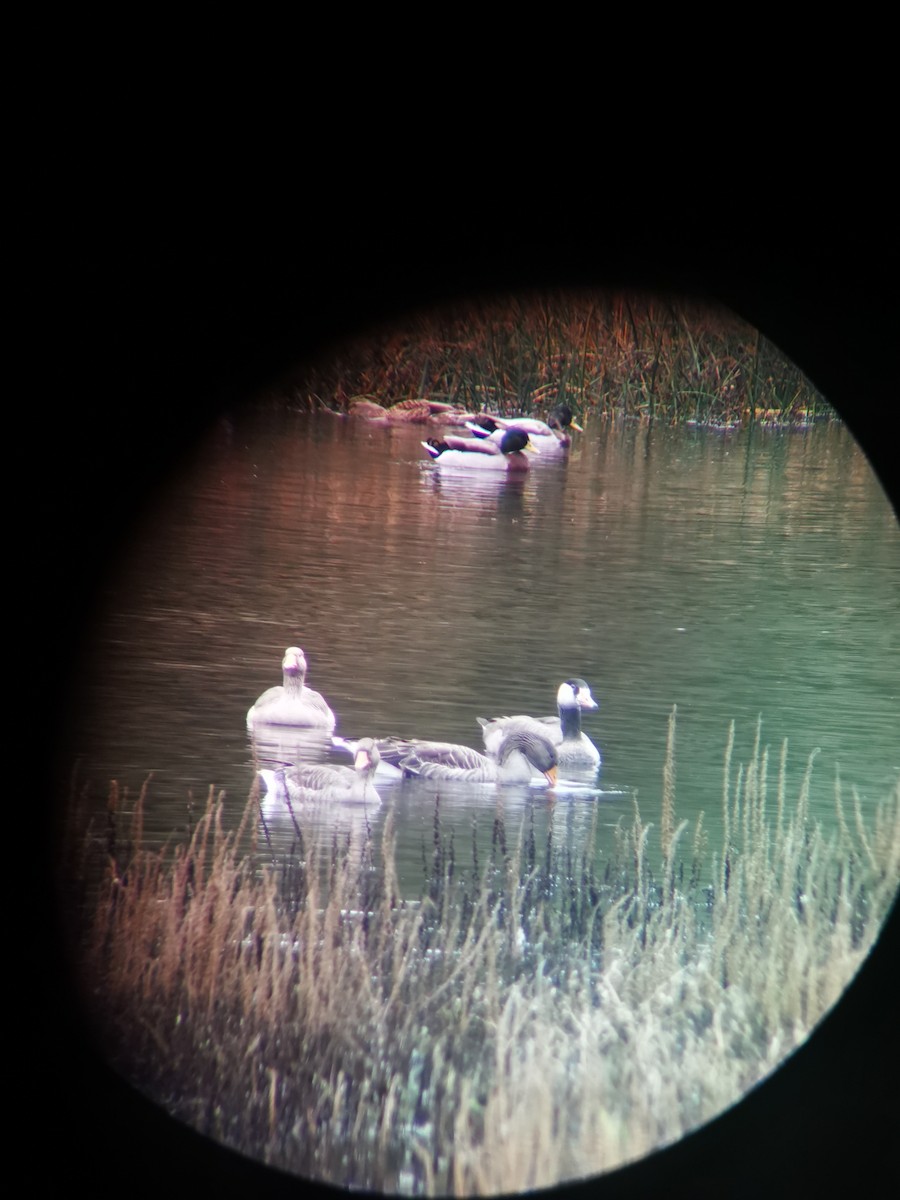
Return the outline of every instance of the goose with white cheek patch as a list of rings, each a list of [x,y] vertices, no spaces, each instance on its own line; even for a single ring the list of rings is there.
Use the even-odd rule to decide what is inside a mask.
[[[599,708],[591,693],[590,687],[583,679],[573,678],[560,684],[557,694],[557,717],[538,718],[522,715],[490,719],[478,718],[486,750],[490,756],[497,756],[504,739],[514,732],[530,732],[549,737],[556,749],[560,777],[582,776],[586,773],[595,772],[601,763],[600,751],[581,729],[582,711]]]
[[[283,683],[264,692],[250,708],[247,715],[247,728],[252,731],[257,725],[281,725],[321,729],[332,732],[336,724],[336,717],[320,693],[305,686],[307,663],[303,650],[298,647],[290,647],[285,651],[282,662]]]

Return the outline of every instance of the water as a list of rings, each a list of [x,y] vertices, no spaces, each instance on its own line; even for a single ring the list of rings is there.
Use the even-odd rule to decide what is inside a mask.
[[[668,716],[678,705],[676,814],[693,819],[702,810],[713,847],[720,818],[723,754],[731,719],[737,723],[735,760],[749,757],[758,716],[775,755],[789,738],[789,798],[794,799],[809,753],[818,746],[812,814],[831,821],[835,771],[872,807],[900,770],[900,540],[896,518],[859,448],[841,425],[783,433],[590,425],[567,456],[538,462],[525,479],[441,472],[421,449],[422,428],[380,429],[331,417],[247,409],[220,422],[184,473],[161,487],[158,502],[98,594],[96,633],[70,738],[89,803],[102,804],[111,778],[135,793],[152,771],[146,828],[151,841],[185,828],[188,793],[202,801],[211,785],[225,791],[229,821],[242,813],[255,771],[244,716],[257,695],[279,680],[284,647],[302,645],[309,663],[308,684],[325,694],[345,736],[398,734],[481,744],[476,718],[516,712],[551,714],[558,683],[574,675],[587,679],[601,708],[585,716],[584,729],[603,752],[598,794],[558,797],[554,810],[577,839],[599,803],[603,828],[631,815],[636,794],[644,819],[657,822]],[[413,891],[432,832],[435,790],[410,780],[386,786],[373,824],[377,836],[390,809],[396,812],[401,875]],[[547,820],[552,805],[541,791],[444,788],[443,822],[468,840],[473,820],[487,838],[498,805],[509,821]],[[291,844],[290,824],[272,819],[275,848]]]

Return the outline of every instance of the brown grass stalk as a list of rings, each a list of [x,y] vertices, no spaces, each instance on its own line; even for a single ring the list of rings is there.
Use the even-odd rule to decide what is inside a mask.
[[[85,986],[107,1054],[123,1073],[180,1119],[253,1157],[336,1185],[413,1194],[493,1194],[541,1187],[613,1169],[711,1119],[772,1070],[814,1027],[855,973],[875,938],[900,878],[900,782],[867,820],[855,790],[853,824],[842,819],[840,780],[835,781],[835,822],[828,832],[810,819],[813,755],[809,756],[793,809],[788,801],[786,742],[781,751],[775,813],[767,807],[768,754],[758,726],[749,763],[733,764],[734,730],[729,730],[723,785],[724,836],[709,866],[695,864],[705,852],[701,821],[694,826],[691,870],[682,871],[679,856],[689,823],[675,825],[672,790],[657,840],[636,806],[631,829],[594,827],[580,859],[555,827],[543,848],[530,846],[524,822],[515,839],[496,823],[491,852],[468,872],[453,858],[436,812],[434,854],[418,902],[401,900],[392,823],[387,820],[379,869],[374,871],[370,841],[319,837],[297,812],[304,848],[302,886],[286,897],[277,871],[256,852],[254,794],[236,830],[227,830],[222,797],[212,793],[186,844],[152,853],[141,848],[142,792],[124,848],[95,838],[105,877],[85,932]],[[660,881],[650,869],[653,855],[664,864]],[[674,710],[666,755],[674,754]]]

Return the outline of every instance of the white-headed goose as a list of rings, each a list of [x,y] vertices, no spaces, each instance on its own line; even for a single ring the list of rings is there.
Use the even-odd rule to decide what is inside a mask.
[[[560,776],[564,778],[573,773],[580,775],[598,768],[601,762],[600,751],[581,729],[582,710],[596,709],[599,705],[592,697],[590,687],[583,679],[571,678],[560,685],[557,694],[558,717],[536,718],[522,715],[490,719],[478,718],[487,752],[493,757],[497,756],[504,739],[514,732],[530,732],[549,737],[556,749]]]

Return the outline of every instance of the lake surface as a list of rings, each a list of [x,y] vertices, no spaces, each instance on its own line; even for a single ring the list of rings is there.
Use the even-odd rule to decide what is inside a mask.
[[[832,821],[835,770],[871,809],[900,772],[900,530],[886,498],[852,436],[839,424],[788,432],[756,429],[724,434],[697,429],[590,423],[568,454],[537,461],[525,478],[449,472],[433,466],[420,445],[423,427],[378,428],[325,415],[246,409],[223,418],[183,473],[161,486],[157,504],[98,593],[97,626],[70,743],[89,802],[102,806],[112,778],[135,794],[152,771],[145,831],[158,841],[186,826],[188,792],[202,802],[211,786],[225,790],[229,820],[241,815],[254,777],[254,753],[245,726],[246,709],[265,688],[280,682],[284,647],[302,645],[309,663],[307,683],[326,696],[345,736],[401,734],[481,745],[477,716],[554,712],[557,685],[573,675],[587,679],[600,706],[583,724],[604,755],[597,793],[558,797],[554,810],[577,838],[598,804],[603,828],[631,818],[636,794],[644,821],[658,822],[668,716],[678,706],[676,815],[693,818],[702,810],[713,848],[721,821],[722,765],[730,720],[736,721],[735,761],[749,758],[759,714],[775,760],[788,737],[789,802],[794,801],[809,753],[818,746],[811,804],[814,816]],[[374,824],[377,835],[389,810],[396,812],[400,869],[412,892],[432,833],[435,789],[417,780],[385,785]],[[442,789],[442,820],[468,840],[474,819],[487,838],[496,805],[511,819],[548,820],[549,800],[536,789],[472,790]],[[275,819],[270,834],[288,845],[294,833]]]

